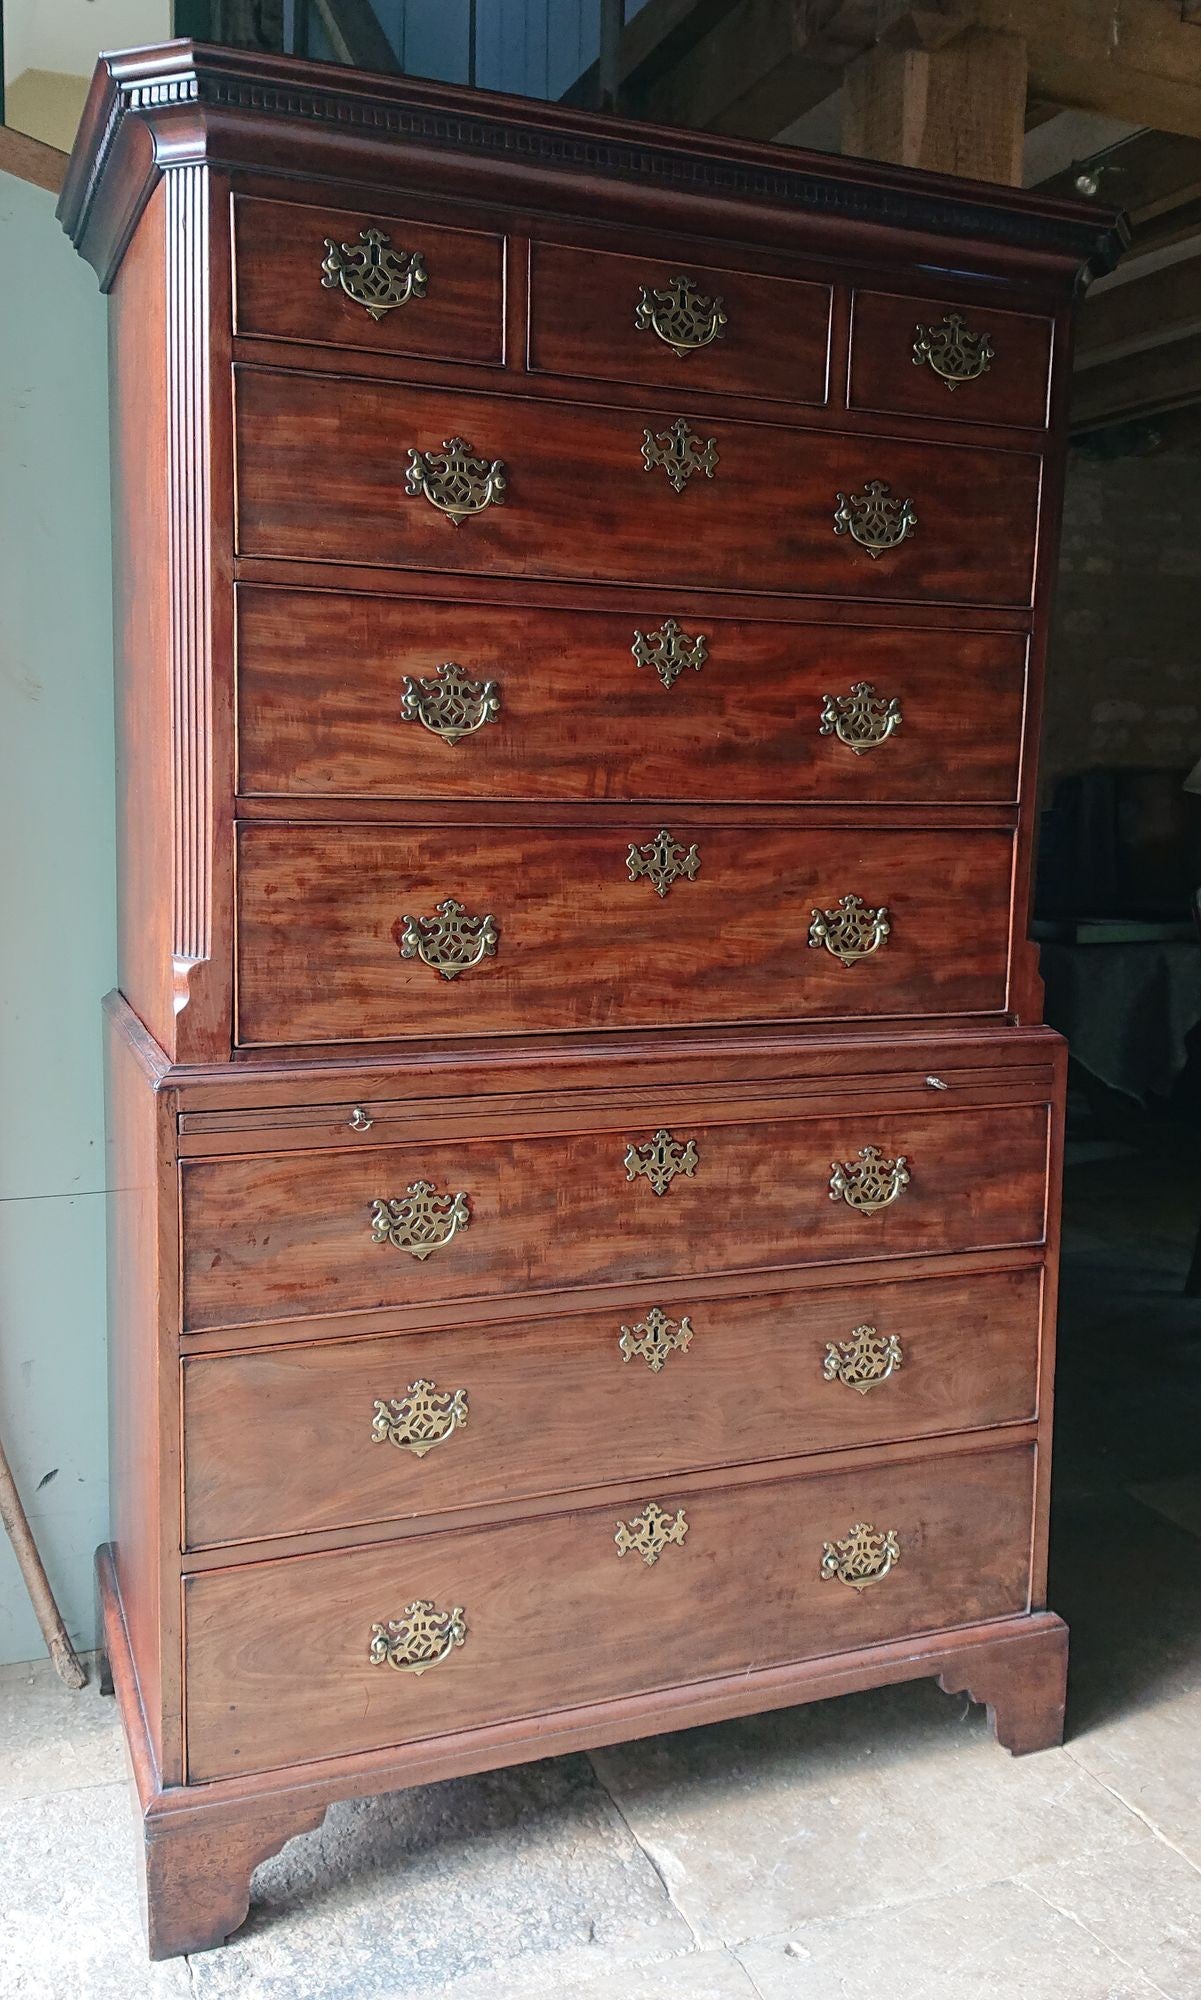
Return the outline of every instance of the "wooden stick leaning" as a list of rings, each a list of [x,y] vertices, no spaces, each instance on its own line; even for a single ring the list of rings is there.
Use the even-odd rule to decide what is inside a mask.
[[[0,1515],[17,1559],[52,1662],[59,1677],[68,1688],[77,1691],[87,1685],[87,1675],[70,1642],[41,1561],[3,1446],[0,1440]]]

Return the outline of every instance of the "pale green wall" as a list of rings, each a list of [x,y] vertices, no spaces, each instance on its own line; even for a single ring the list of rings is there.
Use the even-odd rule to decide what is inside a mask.
[[[0,171],[0,660],[0,1283],[0,1429],[68,1626],[77,1643],[92,1644],[92,1555],[107,1518],[103,1120],[100,999],[115,982],[112,666],[105,306],[92,273],[75,254],[54,217],[54,197]],[[0,1530],[0,1661],[30,1659],[43,1649],[8,1542]]]

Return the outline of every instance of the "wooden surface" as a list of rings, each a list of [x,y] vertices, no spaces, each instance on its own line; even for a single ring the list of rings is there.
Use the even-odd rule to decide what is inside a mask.
[[[676,1139],[695,1143],[699,1165],[657,1197],[644,1177],[629,1180],[623,1159],[630,1144],[652,1140],[654,1119],[599,1133],[585,1129],[448,1144],[434,1137],[421,1145],[191,1162],[183,1168],[184,1324],[189,1330],[420,1300],[462,1299],[649,1278],[1036,1242],[1044,1235],[1046,1108],[1033,1104],[1000,1110],[882,1116],[866,1106],[844,1115],[759,1117],[757,1122],[708,1123],[702,1110],[672,1122]],[[377,1198],[401,1198],[418,1179],[469,1197],[471,1222],[421,1263],[402,1250],[371,1241],[372,1205]],[[908,1160],[911,1182],[888,1208],[867,1216],[829,1197],[832,1161],[852,1162],[869,1143]]]
[[[713,828],[650,813],[602,832],[493,826],[471,838],[443,829],[243,826],[239,838],[238,1040],[246,1044],[342,1042],[409,1036],[684,1025],[695,1022],[1001,1012],[1004,1002],[1012,841],[1003,831],[894,834],[887,842],[846,831]],[[498,936],[495,954],[449,981],[420,958],[402,958],[406,917],[429,919],[452,896],[474,917],[493,916]],[[809,939],[814,910],[835,910],[847,892],[889,912],[890,934],[870,956],[851,966]],[[664,826],[685,858],[697,847],[699,870],[659,895],[648,878],[630,879],[629,850],[652,847]]]
[[[686,1316],[693,1337],[654,1368],[642,1355],[622,1353],[623,1325],[638,1339],[649,1308],[635,1293],[612,1309],[504,1326],[470,1325],[442,1334],[281,1346],[184,1362],[185,1538],[191,1548],[391,1519],[571,1489],[598,1481],[678,1475],[697,1467],[767,1460],[801,1452],[1014,1423],[1035,1416],[1041,1282],[1039,1272],[1026,1270],[888,1285],[851,1270],[838,1292],[793,1290],[740,1298],[707,1298],[704,1277],[683,1277],[667,1311],[676,1334]],[[375,1399],[401,1398],[419,1378],[467,1395],[467,1421],[421,1457],[391,1442],[371,1442]],[[829,1345],[844,1343],[862,1323],[899,1342],[903,1359],[893,1375],[863,1390],[826,1377]]]
[[[642,449],[646,429],[657,437],[690,414],[683,385],[670,402],[645,400],[621,410],[414,389],[379,382],[242,367],[236,373],[239,553],[399,568],[603,581],[652,578],[662,587],[698,586],[1022,606],[1030,602],[1038,508],[1039,460],[1032,455],[844,436],[710,417],[690,422],[702,446],[714,437],[720,461],[711,479],[699,472],[677,493],[662,469],[646,470]],[[409,450],[435,452],[458,435],[483,459],[504,461],[508,485],[503,501],[457,527],[405,484]],[[839,491],[855,494],[872,478],[887,482],[894,497],[913,500],[920,525],[904,543],[874,559],[832,523]],[[912,366],[904,347],[897,368]]]
[[[61,191],[68,156],[60,150],[10,126],[0,125],[0,171],[8,173],[55,194]]]
[[[379,210],[366,211],[246,198],[234,202],[235,332],[392,355],[499,364],[503,356],[504,238],[491,231],[442,228]],[[364,229],[374,227],[385,233],[394,256],[419,251],[429,281],[424,293],[374,317],[337,282],[330,288],[322,282],[327,239],[355,250]]]
[[[569,1705],[636,1694],[681,1680],[681,1637],[686,1634],[686,1680],[763,1667],[1020,1611],[1028,1606],[1032,1452],[1024,1448],[922,1463],[720,1492],[649,1483],[646,1498],[687,1516],[687,1537],[648,1567],[635,1552],[619,1557],[613,1539],[620,1517],[609,1507],[347,1554],[254,1565],[189,1579],[185,1594],[189,1772],[192,1781],[279,1767],[303,1757],[335,1756]],[[443,1664],[417,1676],[366,1661],[372,1623],[397,1618],[414,1599],[465,1610],[467,1640]],[[824,1542],[844,1538],[860,1520],[897,1533],[901,1560],[886,1578],[860,1592],[819,1574]]]
[[[238,590],[238,737],[242,793],[282,797],[581,801],[676,800],[1000,803],[1015,799],[1026,646],[1018,634],[854,627],[818,629],[764,619],[680,618],[688,639],[704,638],[706,657],[698,670],[684,665],[669,685],[631,652],[638,630],[651,640],[673,608],[565,611],[394,595],[357,595],[242,584]],[[477,682],[495,681],[501,705],[495,718],[454,746],[401,714],[406,682],[434,678],[442,661],[455,661]],[[821,728],[825,702],[866,679],[884,701],[898,700],[904,720],[882,744],[858,753]]]

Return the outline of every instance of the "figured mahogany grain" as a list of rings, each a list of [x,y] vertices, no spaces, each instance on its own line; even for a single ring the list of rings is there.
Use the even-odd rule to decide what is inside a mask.
[[[677,493],[662,468],[645,469],[642,442],[689,415],[686,384],[670,399],[613,410],[241,366],[236,372],[239,553],[415,569],[697,587],[1023,606],[1031,601],[1041,462],[1036,456],[697,417],[691,426],[702,441],[714,437],[721,459],[712,479],[698,473]],[[433,453],[458,435],[486,461],[503,460],[508,484],[503,502],[456,527],[424,498],[405,491],[410,449]],[[833,527],[838,492],[859,493],[874,478],[917,507],[918,529],[899,546],[875,558]]]
[[[647,1495],[671,1515],[684,1508],[688,1535],[649,1568],[636,1553],[618,1556],[613,1537],[622,1516],[611,1506],[336,1554],[263,1562],[189,1578],[184,1585],[189,1777],[196,1781],[413,1740],[439,1732],[774,1664],[1016,1612],[1028,1605],[1029,1528],[1034,1452],[1023,1448],[709,1491],[648,1481]],[[419,1676],[367,1663],[371,1628],[421,1599],[465,1612],[466,1639],[446,1661]],[[897,1534],[901,1559],[883,1581],[858,1591],[819,1574],[824,1542],[844,1539],[859,1521]]]
[[[1002,802],[1016,798],[1025,672],[1025,640],[1012,634],[802,626],[783,622],[698,618],[667,592],[652,611],[557,610],[241,585],[237,591],[240,788],[265,796],[580,801],[640,799],[767,802],[788,800]],[[407,683],[434,678],[445,661],[457,662],[475,681],[495,681],[502,705],[493,719],[454,746],[401,714]],[[826,696],[845,696],[862,680],[901,706],[902,722],[883,743],[857,753],[822,727]],[[649,639],[673,615],[690,638],[704,637],[707,656],[699,670],[684,666],[669,686],[631,652],[638,630]]]
[[[1001,829],[880,834],[842,830],[695,826],[673,813],[649,814],[602,831],[481,826],[469,840],[458,829],[242,824],[239,843],[238,1040],[248,1045],[648,1026],[667,1028],[706,1022],[996,1012],[1004,1007],[1013,836]],[[456,898],[472,916],[492,915],[499,934],[495,954],[450,980],[417,957],[401,957],[405,917],[433,919],[446,898]],[[809,939],[814,910],[834,909],[848,892],[889,912],[890,934],[872,955],[850,966]],[[683,853],[698,848],[699,872],[659,895],[648,878],[630,879],[628,853],[651,846],[665,827]]]
[[[234,197],[235,332],[379,353],[500,364],[503,354],[504,240],[499,233],[437,226],[381,211],[362,211],[246,197]],[[424,295],[383,311],[377,320],[337,283],[329,288],[322,282],[327,240],[357,247],[363,230],[374,227],[387,234],[394,254],[419,250],[429,278]]]
[[[941,420],[1042,428],[1047,424],[1053,322],[1049,317],[1015,313],[978,298],[969,302],[858,289],[853,296],[848,400],[852,408],[933,417]],[[944,323],[949,312],[958,312],[967,332],[986,334],[996,352],[984,374],[950,388],[926,360],[913,362],[918,326],[933,329]]]
[[[530,250],[528,364],[533,370],[655,386],[686,394],[694,390],[819,405],[827,398],[831,286],[700,264],[686,253],[656,258],[612,254],[597,249],[534,241]],[[654,308],[656,291],[671,287],[682,273],[703,296],[721,305],[727,321],[709,344],[681,355],[652,329],[636,326],[636,310],[645,287]]]
[[[656,1121],[632,1118],[628,1132],[537,1132],[533,1114],[514,1138],[439,1142],[434,1126],[425,1145],[189,1161],[182,1164],[185,1326],[190,1329],[451,1298],[468,1298],[714,1272],[1038,1242],[1044,1233],[1047,1109],[1035,1103],[988,1110],[885,1113],[866,1107],[815,1116],[782,1107],[780,1117],[709,1125],[703,1115],[672,1118],[673,1137],[697,1146],[695,1173],[677,1173],[661,1197],[644,1177],[627,1178],[626,1147],[652,1139]],[[423,1261],[371,1236],[373,1201],[400,1197],[419,1179],[469,1196],[471,1222]],[[908,1159],[911,1182],[888,1208],[866,1215],[829,1196],[832,1161],[852,1161],[866,1144]]]
[[[626,1359],[621,1328],[645,1329],[648,1302],[635,1294],[604,1312],[403,1337],[288,1346],[186,1360],[184,1408],[186,1541],[191,1548],[379,1521],[621,1480],[1019,1421],[1035,1415],[1041,1277],[1025,1269],[880,1286],[871,1276],[851,1276],[838,1292],[794,1290],[752,1297],[708,1298],[704,1278],[683,1278],[666,1310],[677,1332],[686,1317],[693,1333],[688,1345],[668,1352],[657,1372],[638,1352]],[[390,1442],[371,1442],[376,1399],[401,1399],[419,1378],[467,1394],[467,1422],[420,1457]],[[899,1340],[903,1361],[888,1378],[862,1391],[824,1374],[827,1352],[865,1323]]]

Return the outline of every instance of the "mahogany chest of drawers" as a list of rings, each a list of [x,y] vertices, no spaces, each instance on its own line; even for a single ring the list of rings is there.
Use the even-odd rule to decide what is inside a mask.
[[[1071,297],[1120,245],[1094,209],[376,77],[178,44],[100,64],[60,210],[111,297],[121,736],[121,993],[110,1000],[113,1540],[98,1557],[105,1645],[135,1760],[154,1954],[219,1943],[245,1915],[252,1866],[342,1798],[923,1674],[985,1702],[1015,1752],[1059,1737],[1067,1634],[1044,1600],[1063,1045],[1044,1029],[1025,926],[1040,688],[1058,505]]]

